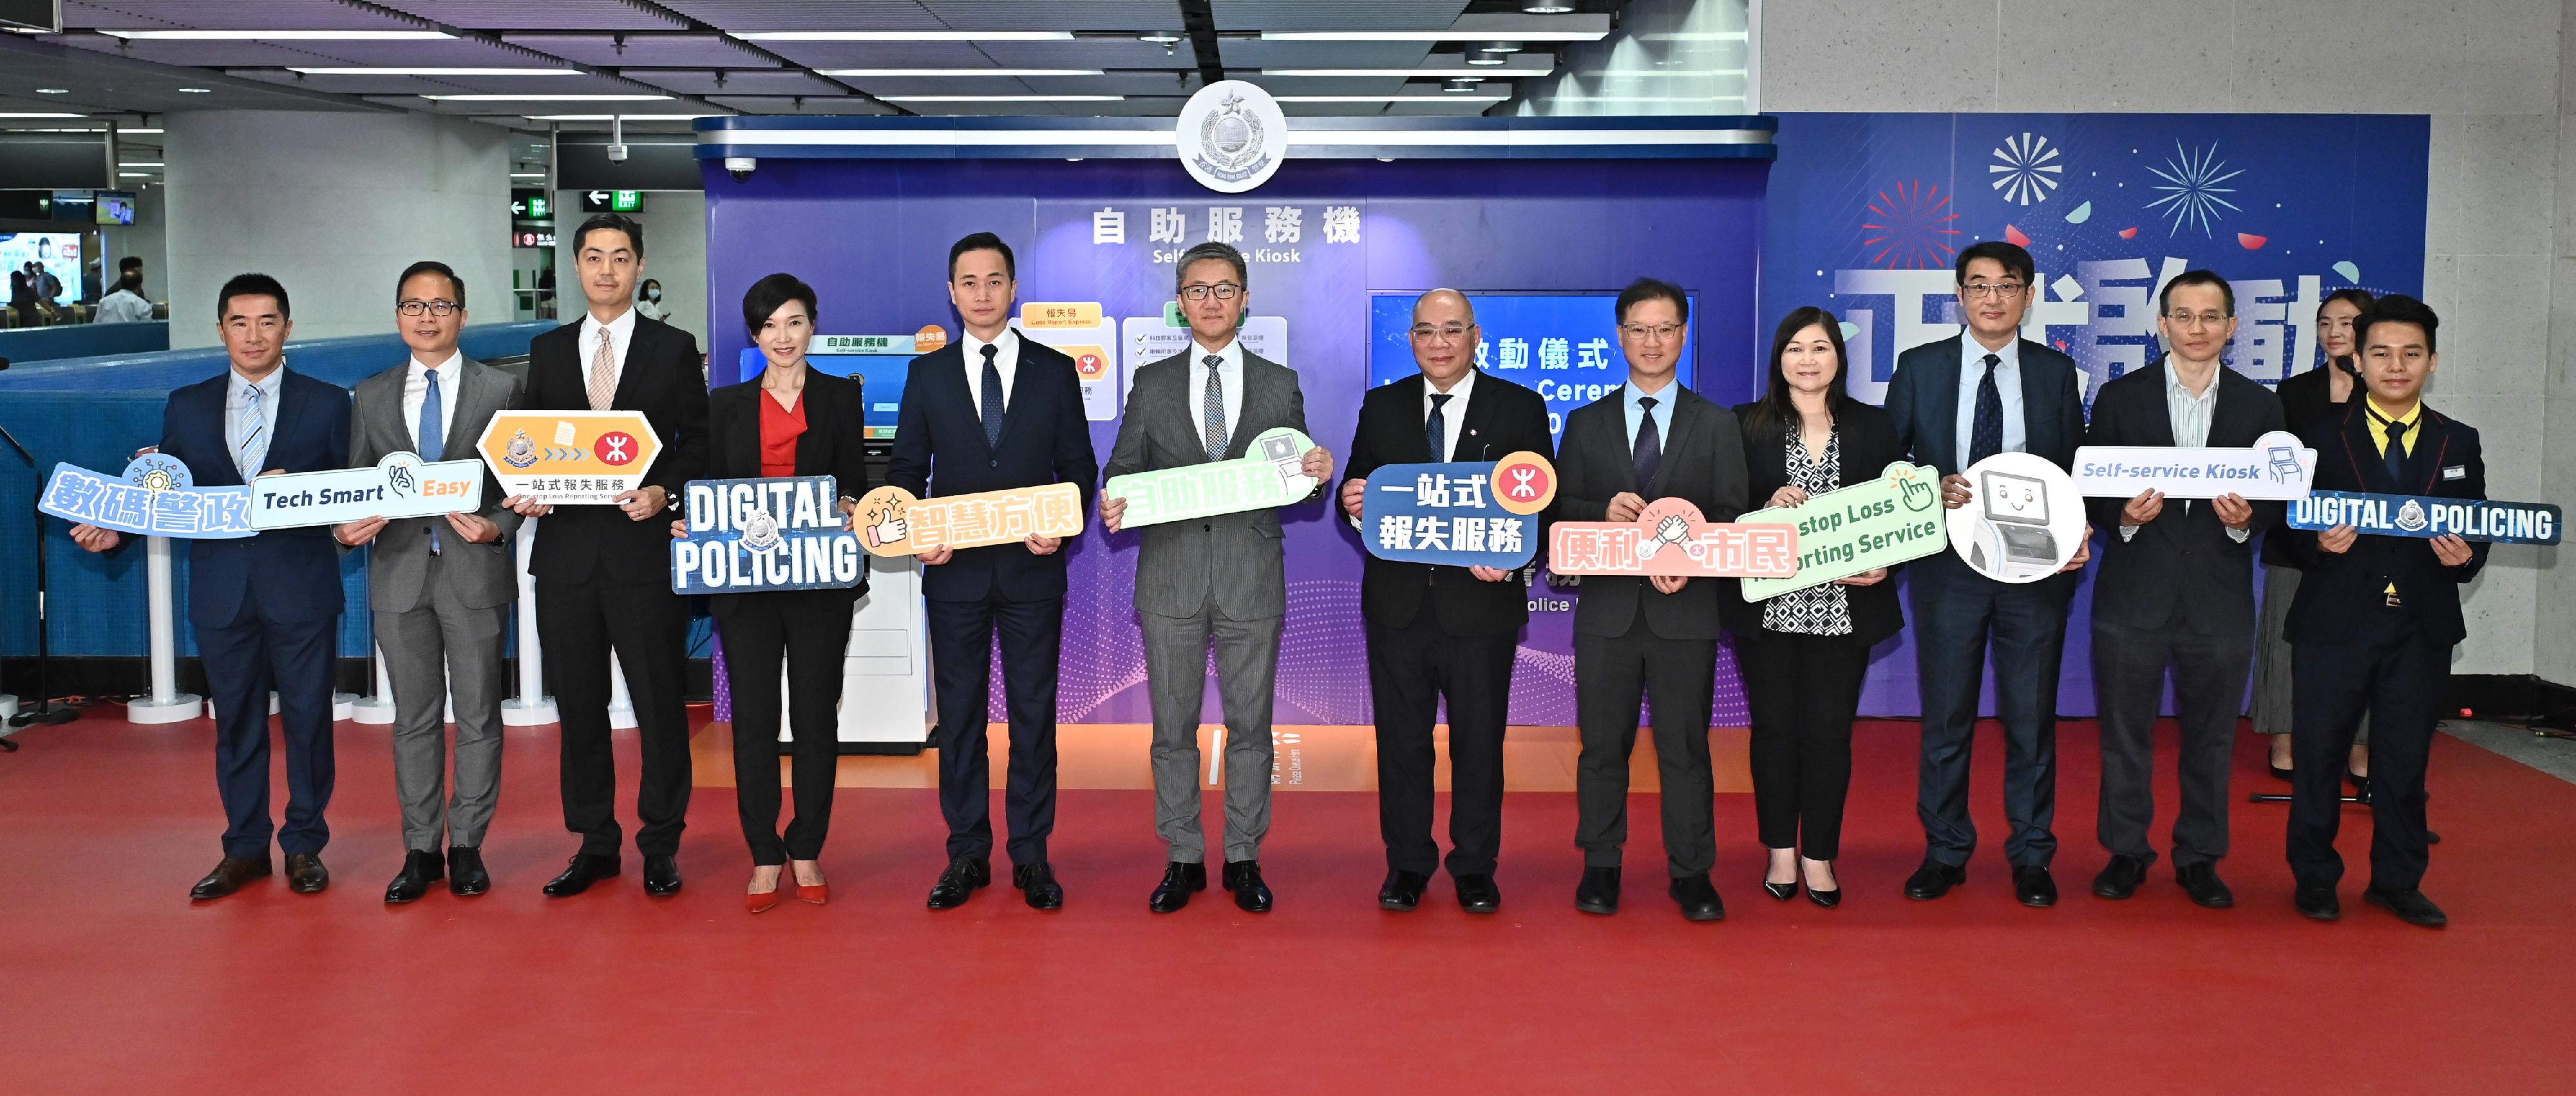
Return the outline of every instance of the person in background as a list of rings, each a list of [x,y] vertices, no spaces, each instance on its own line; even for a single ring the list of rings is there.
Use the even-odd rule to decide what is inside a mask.
[[[2290,646],[2283,634],[2302,574],[2287,531],[2276,529],[2265,536],[2263,551],[2263,605],[2256,651],[2251,718],[2254,732],[2269,737],[2269,765],[2274,777],[2291,780],[2292,675]],[[2354,320],[2374,302],[2367,290],[2348,287],[2330,294],[2320,306],[2315,321],[2324,364],[2283,380],[2276,389],[2288,431],[2298,432],[2311,422],[2340,412],[2361,386],[2354,342]],[[2368,774],[2368,718],[2365,712],[2347,760],[2348,771],[2359,784]]]
[[[154,304],[142,294],[142,262],[139,258],[129,257],[123,261],[119,280],[111,292],[100,300],[94,322],[108,323],[146,322],[154,319]]]
[[[9,289],[8,306],[13,313],[15,325],[21,327],[34,326],[37,314],[34,304],[33,289],[26,266],[9,271]]]
[[[62,316],[59,300],[64,288],[60,278],[51,272],[43,261],[33,263],[32,277],[39,306],[46,313],[48,323],[61,322]]]
[[[1811,902],[1828,909],[1837,907],[1842,893],[1834,869],[1851,769],[1851,738],[1870,650],[1903,626],[1890,569],[1880,568],[1748,604],[1737,597],[1721,601],[1746,688],[1751,724],[1749,755],[1759,835],[1769,857],[1763,887],[1776,900],[1789,901],[1803,882]],[[1764,398],[1734,408],[1742,430],[1750,497],[1762,508],[1801,506],[1814,495],[1875,480],[1905,455],[1886,412],[1848,396],[1839,318],[1821,308],[1801,307],[1784,318],[1775,333]]]
[[[638,314],[646,318],[666,322],[671,318],[663,302],[663,291],[658,280],[646,279],[640,286],[635,308]]]

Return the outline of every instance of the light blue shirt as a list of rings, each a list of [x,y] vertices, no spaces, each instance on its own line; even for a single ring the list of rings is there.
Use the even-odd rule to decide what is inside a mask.
[[[2027,432],[2018,359],[2018,337],[1997,351],[1988,351],[1964,325],[1961,337],[1963,359],[1956,413],[1956,467],[1963,472],[1969,466],[1977,395],[1986,370],[1983,358],[1991,352],[2000,358],[1994,372],[2002,409],[2002,452],[2027,452]]]
[[[1644,415],[1648,413],[1640,403],[1641,397],[1652,396],[1658,401],[1651,411],[1656,424],[1660,446],[1669,450],[1672,437],[1671,429],[1674,399],[1679,395],[1680,385],[1668,380],[1661,391],[1649,392],[1642,389],[1632,379],[1622,387],[1622,400],[1629,451],[1633,453]]]
[[[245,385],[259,388],[262,417],[273,440],[278,417],[285,367],[282,363],[259,382],[252,382],[237,371],[228,369],[225,409],[225,432],[228,456],[237,460],[241,450],[248,404],[244,391]],[[252,471],[253,476],[266,468]]]

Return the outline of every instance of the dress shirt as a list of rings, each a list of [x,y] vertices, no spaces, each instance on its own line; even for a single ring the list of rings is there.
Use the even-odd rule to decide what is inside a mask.
[[[1194,340],[1188,346],[1190,372],[1186,406],[1197,431],[1203,433],[1202,411],[1208,368],[1203,359],[1212,353],[1220,359],[1218,366],[1228,447],[1232,448],[1239,431],[1243,394],[1243,351],[1239,339],[1231,340],[1221,349],[1210,351]]]
[[[1432,395],[1444,394],[1450,397],[1441,407],[1444,425],[1444,435],[1441,452],[1433,455],[1433,463],[1446,463],[1457,453],[1468,406],[1478,373],[1472,367],[1454,383],[1447,393],[1440,393],[1426,376],[1423,389],[1424,395],[1421,405],[1422,419],[1427,426],[1433,407]]]
[[[1020,335],[1006,327],[1001,336],[991,343],[997,350],[994,360],[1001,382],[1003,404],[1006,410],[1015,387]],[[971,334],[961,334],[960,343],[964,356],[963,368],[974,407],[981,408],[983,396],[981,381],[984,364],[982,350],[986,343]],[[1226,380],[1230,387],[1233,378],[1229,376]]]
[[[2165,394],[2170,426],[2175,446],[2181,448],[2206,448],[2221,378],[2214,372],[2204,390],[2195,396],[2169,359],[2164,367],[2168,377],[2168,387]],[[2224,526],[2231,541],[2244,544],[2250,537],[2250,530]],[[2124,524],[2119,528],[2123,541],[2130,540],[2138,527]],[[2181,504],[2187,514],[2195,500],[2183,500]]]
[[[110,323],[142,322],[153,320],[154,307],[149,300],[132,291],[121,288],[101,299],[97,308],[95,322]]]
[[[436,366],[441,400],[440,434],[443,448],[455,436],[452,429],[460,384],[459,374],[463,360],[460,352],[452,352]],[[403,426],[412,435],[416,447],[419,442],[418,426],[427,394],[426,372],[430,367],[414,357],[409,363],[403,398]],[[442,460],[442,454],[419,453],[423,461],[434,462]]]
[[[603,331],[612,337],[613,391],[616,385],[622,384],[623,370],[631,348],[638,314],[630,307],[604,326],[586,311],[579,333],[580,360],[576,363],[584,387],[585,399],[599,340]]]
[[[1621,389],[1628,449],[1633,454],[1645,409],[1639,404],[1642,397],[1653,396],[1658,402],[1651,412],[1657,425],[1659,445],[1668,453],[1673,440],[1671,430],[1674,403],[1681,386],[1669,379],[1661,390],[1649,392],[1639,387],[1632,377]]]
[[[1992,352],[1977,341],[1972,331],[1962,326],[1963,363],[1956,412],[1956,461],[1962,473],[1969,466],[1978,390],[1986,370],[1983,358],[1990,353],[2000,357],[1994,373],[2000,399],[2002,423],[2001,452],[2027,452],[2027,432],[2018,359],[2018,336]]]
[[[225,404],[225,432],[228,458],[238,461],[243,440],[244,418],[249,405],[243,393],[245,385],[254,386],[260,390],[262,419],[273,440],[279,416],[285,366],[283,360],[261,380],[254,382],[234,369],[228,370]],[[253,469],[253,476],[268,469]]]

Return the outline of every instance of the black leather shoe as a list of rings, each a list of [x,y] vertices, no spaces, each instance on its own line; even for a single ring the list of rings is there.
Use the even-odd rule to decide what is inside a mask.
[[[1965,882],[1964,865],[1948,865],[1928,857],[1904,883],[1904,895],[1911,899],[1928,901],[1942,898],[1952,889]]]
[[[1764,892],[1777,901],[1786,902],[1793,900],[1800,890],[1800,881],[1794,878],[1786,883],[1774,883],[1765,879],[1761,885]]]
[[[1224,866],[1221,881],[1224,888],[1234,894],[1235,904],[1244,912],[1265,913],[1271,910],[1274,899],[1272,891],[1264,881],[1257,861],[1228,862]]]
[[[1382,909],[1404,912],[1414,911],[1418,906],[1428,883],[1428,876],[1419,873],[1396,869],[1389,872],[1378,895],[1378,903]]]
[[[1668,886],[1668,894],[1678,903],[1686,920],[1697,922],[1717,921],[1724,918],[1722,900],[1705,873],[1686,877],[1673,879]]]
[[[204,877],[191,887],[190,896],[191,901],[211,900],[229,896],[250,881],[270,876],[273,870],[271,861],[266,855],[255,858],[225,857]]]
[[[2441,928],[2447,925],[2447,915],[2417,889],[2393,890],[2373,887],[2365,890],[2363,896],[2369,904],[2388,910],[2407,923],[2428,928]]]
[[[1603,915],[1616,914],[1619,905],[1621,888],[1621,869],[1617,867],[1587,867],[1575,893],[1575,906],[1579,911]]]
[[[673,855],[648,855],[644,858],[643,889],[649,896],[666,897],[675,895],[682,889],[682,879]]]
[[[2032,865],[2014,867],[2013,874],[2016,896],[2021,903],[2032,908],[2049,908],[2058,900],[2058,889],[2047,867]]]
[[[484,894],[490,889],[491,879],[476,846],[451,846],[447,852],[448,885],[453,896],[470,897]]]
[[[984,858],[960,857],[949,862],[929,893],[926,904],[928,909],[941,910],[957,908],[967,903],[973,891],[990,884],[989,864]]]
[[[386,889],[384,900],[387,904],[402,904],[411,902],[425,896],[432,884],[445,877],[445,865],[441,854],[436,851],[407,850],[403,867]]]
[[[317,854],[287,854],[285,865],[286,873],[291,891],[301,894],[318,893],[326,889],[329,883],[329,873]]]
[[[1453,877],[1460,906],[1466,912],[1474,914],[1491,914],[1498,911],[1501,899],[1499,888],[1490,874],[1474,874]]]
[[[2149,864],[2145,859],[2127,854],[2115,854],[2092,882],[2092,891],[2098,897],[2110,900],[2125,900],[2131,898],[2144,881]]]
[[[2339,920],[2340,914],[2340,903],[2333,886],[2320,884],[2299,884],[2294,892],[2294,904],[2299,913],[2312,919],[2327,921]]]
[[[1192,894],[1205,890],[1207,881],[1203,862],[1174,862],[1168,862],[1166,871],[1149,899],[1149,910],[1156,913],[1168,913],[1178,911],[1187,905]]]
[[[1032,908],[1043,911],[1061,910],[1063,903],[1063,889],[1055,880],[1051,867],[1047,862],[1040,861],[1014,867],[1012,877],[1013,886],[1022,892],[1026,903]]]
[[[2176,882],[2186,890],[2194,904],[2211,909],[2231,909],[2235,901],[2232,891],[2218,876],[2213,863],[2200,862],[2176,867]]]
[[[1805,890],[1811,902],[1820,907],[1828,910],[1838,908],[1841,894],[1841,889],[1821,890],[1810,886]]]
[[[612,878],[622,873],[622,862],[617,854],[598,854],[576,853],[569,861],[566,869],[542,886],[543,893],[549,897],[567,897],[583,893],[596,881]]]

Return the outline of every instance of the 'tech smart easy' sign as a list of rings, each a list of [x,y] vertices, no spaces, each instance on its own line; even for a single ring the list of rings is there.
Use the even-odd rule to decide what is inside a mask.
[[[249,488],[252,494],[251,521],[255,528],[270,529],[337,524],[377,517],[392,519],[440,515],[481,508],[485,468],[479,461],[465,460],[425,463],[413,452],[388,453],[375,467],[270,475],[256,478]]]

